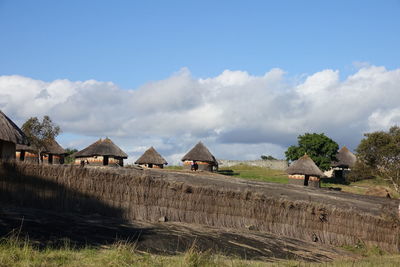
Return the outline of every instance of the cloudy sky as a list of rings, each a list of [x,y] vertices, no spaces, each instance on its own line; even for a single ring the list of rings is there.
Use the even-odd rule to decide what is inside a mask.
[[[201,139],[218,158],[233,159],[257,159],[263,154],[283,158],[286,147],[296,143],[297,136],[306,132],[324,133],[339,143],[354,149],[365,132],[385,129],[400,122],[400,1],[306,1],[184,1],[148,1],[141,3],[130,1],[0,1],[0,109],[20,125],[29,117],[48,115],[64,130],[58,139],[63,146],[82,149],[101,137],[109,137],[130,155],[130,161],[134,161],[148,146],[153,146],[172,163],[177,163],[182,155]]]

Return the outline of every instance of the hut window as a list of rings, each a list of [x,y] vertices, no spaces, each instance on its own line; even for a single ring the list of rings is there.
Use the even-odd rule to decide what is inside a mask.
[[[305,175],[304,180],[304,186],[308,186],[309,180],[309,175]]]

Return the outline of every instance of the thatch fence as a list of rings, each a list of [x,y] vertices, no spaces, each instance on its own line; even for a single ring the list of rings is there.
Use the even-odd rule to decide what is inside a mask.
[[[207,225],[226,228],[245,229],[268,232],[294,238],[335,245],[353,245],[358,244],[375,245],[389,251],[399,252],[399,231],[400,227],[398,211],[399,201],[369,196],[362,196],[325,190],[269,183],[254,182],[218,175],[207,175],[156,170],[116,169],[101,169],[81,168],[74,166],[44,165],[32,165],[25,163],[2,163],[0,167],[0,201],[4,203],[70,212],[97,213],[110,216],[116,216],[129,221],[139,220],[148,221],[158,221],[162,216],[165,220]]]

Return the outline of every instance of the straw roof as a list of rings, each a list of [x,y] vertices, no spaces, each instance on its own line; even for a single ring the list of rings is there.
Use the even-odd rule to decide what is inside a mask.
[[[188,160],[192,160],[208,162],[217,163],[216,159],[215,158],[210,152],[205,145],[201,142],[199,142],[196,146],[191,149],[184,157],[183,155],[182,161]]]
[[[54,140],[52,140],[46,147],[45,151],[44,152],[49,154],[60,155],[66,154],[66,151]]]
[[[37,149],[36,149],[32,146],[17,144],[16,147],[16,151],[22,151],[37,152]]]
[[[336,167],[351,167],[355,164],[357,159],[355,155],[351,152],[348,150],[346,146],[343,146],[338,152],[336,156],[336,157],[338,161],[333,163],[332,165]]]
[[[134,163],[137,164],[155,164],[159,165],[163,164],[167,164],[167,161],[152,147],[149,148],[149,149],[145,151],[143,155]]]
[[[42,152],[44,153],[56,155],[61,155],[66,154],[65,150],[54,140],[52,140],[46,147]],[[37,152],[37,149],[33,146],[23,145],[17,144],[16,147],[16,151],[22,151]]]
[[[127,158],[129,156],[124,152],[108,138],[104,138],[106,139],[100,139],[86,148],[76,153],[75,156],[77,158],[82,157],[103,156],[110,156],[123,158]]]
[[[292,163],[288,168],[287,171],[288,174],[299,174],[304,175],[323,176],[322,172],[317,166],[311,158],[306,154],[300,158]]]
[[[2,140],[15,143],[16,144],[28,144],[28,141],[26,137],[19,127],[10,119],[0,110],[0,140]]]

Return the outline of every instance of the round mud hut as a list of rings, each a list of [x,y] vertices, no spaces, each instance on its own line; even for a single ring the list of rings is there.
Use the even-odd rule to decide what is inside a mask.
[[[287,170],[289,180],[289,184],[308,186],[319,188],[320,186],[320,179],[323,175],[322,171],[320,170],[314,162],[308,155],[305,155],[300,158],[292,163]]]
[[[65,154],[66,156],[66,151],[59,145],[57,141],[53,140],[46,146],[46,147],[45,151],[41,154],[43,163],[54,164],[64,164]]]
[[[166,165],[168,164],[166,160],[152,147],[149,148],[149,149],[145,151],[143,155],[136,161],[135,160],[135,164],[138,164],[143,167],[148,168],[161,168],[161,169]]]
[[[182,158],[184,169],[192,169],[197,170],[208,171],[212,172],[215,169],[217,169],[218,165],[217,161],[207,148],[202,142],[200,142],[197,144]]]
[[[355,164],[357,160],[356,156],[345,146],[343,146],[338,152],[336,155],[337,161],[332,163],[333,171],[333,175],[335,178],[344,180],[347,173],[348,174],[351,170],[351,169]]]
[[[1,111],[0,112],[0,160],[12,160],[16,158],[16,144],[29,145],[28,141],[25,135],[18,126]]]
[[[18,159],[21,161],[37,163],[39,162],[39,159],[37,151],[33,146],[23,145],[16,144],[16,159]]]
[[[54,140],[49,142],[49,143],[41,154],[41,159],[43,163],[50,164],[64,164],[64,159],[66,154],[64,149]],[[16,145],[16,158],[21,161],[39,163],[38,150],[34,146],[20,145]]]
[[[124,152],[108,138],[100,139],[86,148],[74,154],[75,159],[74,164],[77,165],[84,165],[88,164],[90,166],[123,166],[123,159],[125,159],[129,156]]]

